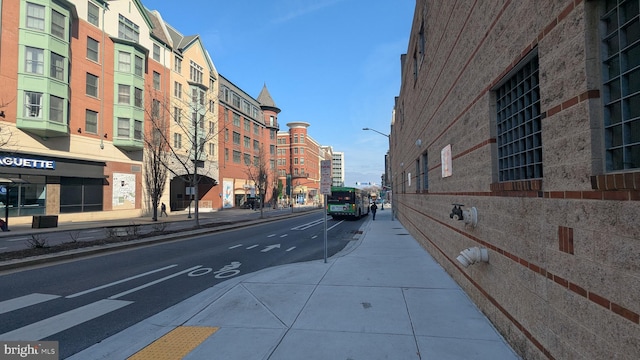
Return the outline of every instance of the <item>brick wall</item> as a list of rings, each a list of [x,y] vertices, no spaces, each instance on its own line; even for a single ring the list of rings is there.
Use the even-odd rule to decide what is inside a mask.
[[[603,171],[601,83],[597,1],[558,1],[541,6],[535,2],[449,2],[418,0],[391,134],[395,200],[400,221],[461,285],[524,359],[611,358],[633,359],[640,351],[640,257],[639,170],[610,175]],[[543,176],[536,179],[500,182],[498,176],[496,133],[496,87],[534,51],[539,57],[539,77]],[[475,246],[488,248],[490,261],[463,268],[455,259],[461,250]],[[449,218],[453,202],[477,207],[479,222],[475,228]],[[415,161],[428,152],[429,190],[415,192]],[[442,178],[440,150],[450,143],[452,147],[452,176]],[[420,26],[424,26],[425,55],[420,54]],[[409,187],[404,173],[411,173],[413,183]]]

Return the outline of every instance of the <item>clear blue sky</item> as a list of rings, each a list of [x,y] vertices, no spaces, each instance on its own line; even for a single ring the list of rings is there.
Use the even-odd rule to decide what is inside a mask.
[[[165,21],[185,35],[199,34],[219,73],[256,99],[264,83],[281,112],[278,118],[281,130],[287,131],[286,123],[294,121],[310,122],[309,135],[321,145],[331,145],[334,151],[345,152],[345,184],[353,186],[356,181],[380,183],[380,177],[384,172],[384,156],[388,149],[388,138],[371,131],[363,131],[362,127],[370,127],[388,135],[395,97],[399,95],[400,83],[400,55],[407,52],[409,36],[416,0],[181,0],[142,0],[143,5],[152,10],[158,10]]]

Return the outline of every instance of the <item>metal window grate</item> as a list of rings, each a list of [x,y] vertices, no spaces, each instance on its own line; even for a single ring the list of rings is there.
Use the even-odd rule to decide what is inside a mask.
[[[543,178],[540,104],[539,85],[539,73],[538,56],[536,55],[525,63],[502,85],[496,90],[497,100],[497,136],[499,181],[512,181]]]
[[[616,171],[640,168],[640,6],[638,1],[609,0],[605,2],[604,13],[601,17],[603,65],[604,132],[606,153],[606,171]]]

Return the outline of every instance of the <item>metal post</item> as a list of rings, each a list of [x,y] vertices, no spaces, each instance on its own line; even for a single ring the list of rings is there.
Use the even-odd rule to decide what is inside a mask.
[[[327,213],[326,209],[323,210],[324,224],[324,263],[327,263],[328,241],[327,243]],[[324,203],[326,207],[327,201],[327,194],[324,194]]]

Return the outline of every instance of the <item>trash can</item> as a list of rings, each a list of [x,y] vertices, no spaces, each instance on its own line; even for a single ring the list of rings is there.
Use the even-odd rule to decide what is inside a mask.
[[[57,227],[58,223],[58,216],[56,215],[35,215],[37,216],[33,216],[32,223],[32,228],[50,228]]]

